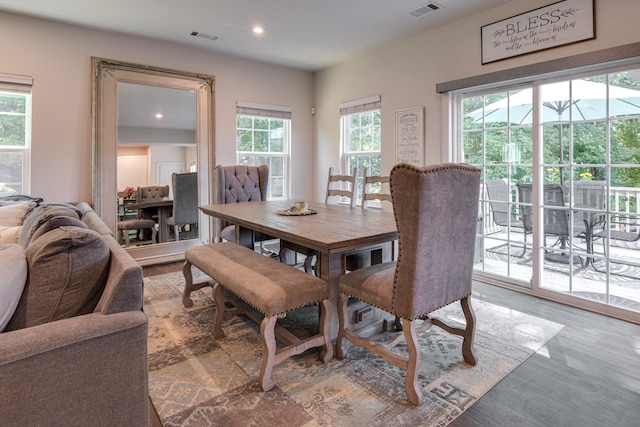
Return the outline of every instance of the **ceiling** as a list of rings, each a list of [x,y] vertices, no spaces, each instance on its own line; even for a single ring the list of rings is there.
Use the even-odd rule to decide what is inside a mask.
[[[179,1],[155,0],[113,0],[97,2],[84,0],[0,0],[0,10],[34,16],[92,28],[154,38],[198,47],[209,50],[311,71],[317,71],[344,61],[378,46],[437,27],[512,1],[508,0],[368,0],[186,0]],[[422,8],[429,12],[416,18],[408,13]],[[261,25],[265,32],[258,36],[251,31],[254,25]],[[219,38],[215,40],[191,35],[194,31]],[[440,9],[425,8],[428,4],[434,4]]]

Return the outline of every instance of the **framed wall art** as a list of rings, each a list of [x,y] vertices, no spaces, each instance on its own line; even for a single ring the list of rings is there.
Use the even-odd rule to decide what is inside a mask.
[[[492,62],[537,51],[595,38],[594,0],[564,0],[481,27],[482,65]]]
[[[409,163],[418,166],[423,166],[424,160],[424,107],[411,108],[395,111],[396,149],[396,163]]]

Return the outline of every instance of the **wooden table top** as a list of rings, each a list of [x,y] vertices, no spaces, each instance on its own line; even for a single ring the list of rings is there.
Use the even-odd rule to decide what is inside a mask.
[[[316,214],[300,216],[285,216],[277,214],[277,211],[286,210],[294,204],[292,200],[209,205],[199,207],[204,213],[255,231],[259,231],[277,238],[283,239],[320,252],[329,254],[345,252],[365,246],[391,241],[397,238],[395,219],[392,212],[372,208],[364,209],[342,205],[309,202],[309,209],[316,211]]]

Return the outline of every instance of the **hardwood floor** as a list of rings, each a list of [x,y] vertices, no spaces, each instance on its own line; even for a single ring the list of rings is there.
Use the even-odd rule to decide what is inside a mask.
[[[450,425],[454,427],[497,427],[501,426],[534,427],[572,426],[589,427],[637,427],[640,423],[640,325],[633,324],[494,286],[475,282],[473,296],[479,299],[562,324],[564,328],[540,351],[527,360],[498,384]],[[181,270],[182,262],[144,267],[144,276],[150,276]],[[160,421],[152,416],[150,426],[160,426]]]

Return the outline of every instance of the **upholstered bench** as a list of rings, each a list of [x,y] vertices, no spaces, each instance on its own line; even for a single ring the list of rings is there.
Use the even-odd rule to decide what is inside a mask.
[[[319,357],[326,363],[333,358],[333,349],[330,336],[330,322],[332,315],[332,306],[329,299],[329,286],[326,281],[265,256],[235,243],[225,242],[221,243],[192,247],[186,250],[183,271],[186,283],[183,301],[190,301],[189,293],[194,289],[191,266],[195,266],[211,277],[216,282],[213,289],[213,294],[216,310],[213,326],[213,334],[216,339],[223,338],[222,322],[227,314],[248,314],[245,310],[226,308],[223,288],[254,308],[264,316],[261,322],[261,334],[264,350],[260,374],[260,381],[264,392],[275,386],[271,376],[273,366],[294,355],[300,354],[308,349],[316,347],[325,347]],[[304,339],[300,339],[289,333],[287,336],[288,346],[276,350],[276,320],[286,316],[286,312],[310,305],[315,303],[320,303],[319,333]]]

